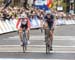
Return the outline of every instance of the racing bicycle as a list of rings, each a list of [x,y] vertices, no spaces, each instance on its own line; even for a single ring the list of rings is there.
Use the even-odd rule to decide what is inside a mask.
[[[50,34],[49,35],[50,31],[49,28],[46,28],[45,31],[45,37],[46,49],[46,54],[49,54],[50,52],[50,51],[51,47],[50,49],[51,45]]]
[[[22,44],[23,50],[24,54],[25,53],[27,49],[27,38],[25,26],[22,31],[22,40],[23,46]]]

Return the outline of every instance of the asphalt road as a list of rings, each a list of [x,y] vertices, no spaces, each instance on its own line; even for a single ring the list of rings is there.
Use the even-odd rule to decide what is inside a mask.
[[[0,35],[0,58],[6,58],[4,59],[9,58],[24,59],[52,59],[50,60],[58,59],[56,60],[60,59],[58,60],[64,59],[62,60],[67,59],[72,59],[70,60],[74,59],[73,60],[75,59],[75,25],[65,25],[63,26],[57,26],[55,29],[54,37],[53,46],[53,51],[49,54],[45,54],[45,46],[44,37],[44,33],[40,33],[42,32],[39,30],[31,30],[30,33],[30,42],[31,42],[28,46],[27,52],[26,53],[22,53],[22,47],[20,45],[19,36],[18,38],[18,33],[16,32],[14,32],[6,34]]]

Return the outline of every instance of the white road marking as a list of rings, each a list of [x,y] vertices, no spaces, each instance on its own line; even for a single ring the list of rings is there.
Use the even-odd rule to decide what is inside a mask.
[[[55,50],[51,51],[51,53],[75,53],[74,49],[75,49],[75,46],[53,46],[53,48]],[[0,52],[22,52],[22,49],[20,45],[0,45]],[[30,45],[28,47],[31,47],[26,52],[32,52],[32,53],[44,53],[47,52],[45,51],[45,45]],[[41,49],[41,47],[44,48],[43,50],[40,50]],[[34,50],[33,49],[31,49],[32,47],[35,48]],[[65,50],[61,50],[61,48]],[[67,50],[69,48],[70,50]],[[38,46],[39,48],[37,48]],[[37,48],[37,50],[36,49]],[[57,48],[59,48],[57,49]],[[35,47],[36,47],[36,48]],[[39,49],[39,50],[38,50]],[[73,50],[72,50],[73,49]]]
[[[67,41],[73,41],[71,42],[75,41],[75,36],[54,36],[54,40],[60,41],[58,40],[62,41],[60,40]],[[65,46],[53,45],[53,48],[59,48],[59,49],[60,50],[60,47],[61,48],[68,49],[66,48],[74,49],[75,47],[75,45],[70,46],[66,46],[65,44]],[[40,34],[39,36],[35,35],[37,36],[30,36],[30,39],[31,41],[36,39],[37,40],[44,40],[44,36],[43,34],[40,39]],[[22,47],[19,45],[0,45],[0,48],[4,47],[8,48],[13,47],[11,48],[18,47]],[[75,53],[75,51],[58,51],[52,51],[52,53]],[[45,44],[43,45],[28,45],[28,47],[37,47],[35,48],[40,47],[41,47],[45,48]],[[17,36],[13,36],[15,37],[10,37],[4,40],[13,40],[11,39],[16,40],[17,39],[18,41],[19,37]],[[42,52],[45,53],[45,51],[36,51],[32,50],[34,51],[26,51],[29,52],[35,52],[33,53],[40,52],[38,53]],[[18,52],[16,51],[0,51],[1,52]]]
[[[0,60],[69,60],[67,59],[24,59],[18,58],[20,59],[14,58],[1,58]],[[73,60],[72,58],[71,60]]]
[[[75,51],[51,51],[51,53],[75,53]],[[47,52],[45,51],[26,51],[28,52],[37,53],[35,52],[39,53],[42,52],[43,53]]]
[[[75,41],[75,36],[54,36],[54,40],[62,40],[66,41],[66,40],[70,41],[68,40]],[[45,38],[46,37],[42,35],[40,39],[40,36],[30,36],[30,40],[36,40],[34,39],[39,40],[44,40]],[[2,40],[18,40],[20,38],[17,36],[13,36],[15,37],[10,37]]]
[[[53,45],[53,47],[56,47],[61,48],[59,47],[64,48],[75,48],[75,46],[63,46]],[[20,45],[0,45],[0,47],[20,47]],[[45,47],[45,45],[28,45],[28,47]]]
[[[50,51],[50,53],[67,53],[65,54],[75,53],[75,51]],[[28,52],[33,53],[46,53],[45,49],[44,51],[25,51],[27,52],[30,53]],[[1,52],[11,52],[9,53],[14,52],[24,52],[21,50],[17,50],[19,51],[16,50],[14,51],[0,51]]]

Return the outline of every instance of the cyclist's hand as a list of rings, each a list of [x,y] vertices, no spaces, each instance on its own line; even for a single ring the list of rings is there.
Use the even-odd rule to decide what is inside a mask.
[[[48,24],[46,22],[43,26],[44,29],[47,29],[48,28]]]
[[[50,29],[53,30],[54,30],[54,26]]]
[[[31,28],[26,29],[29,31],[30,29]]]

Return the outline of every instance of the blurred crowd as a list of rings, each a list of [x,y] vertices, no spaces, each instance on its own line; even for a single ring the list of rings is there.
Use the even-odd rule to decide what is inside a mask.
[[[0,7],[0,19],[3,20],[9,19],[7,20],[14,19],[18,19],[22,13],[24,13],[30,18],[36,15],[37,15],[39,19],[43,19],[46,13],[44,10],[38,9],[34,7],[30,7],[27,9],[26,9],[23,7],[18,7],[14,6],[16,7],[9,7],[6,9],[2,10],[2,7]],[[60,18],[64,19],[68,20],[66,19],[71,19],[75,20],[75,15],[67,14],[63,12],[59,12],[55,10],[51,9],[50,9],[52,14],[54,15],[56,19],[60,19]]]
[[[44,15],[44,11],[36,8],[31,7],[28,9],[26,9],[22,7],[9,7],[6,9],[2,10],[2,8],[0,8],[0,18],[2,18],[4,20],[8,19],[8,20],[16,18],[16,19],[20,17],[20,15],[24,13],[29,17],[31,17],[33,15],[38,15],[39,18],[41,16],[39,15]]]

